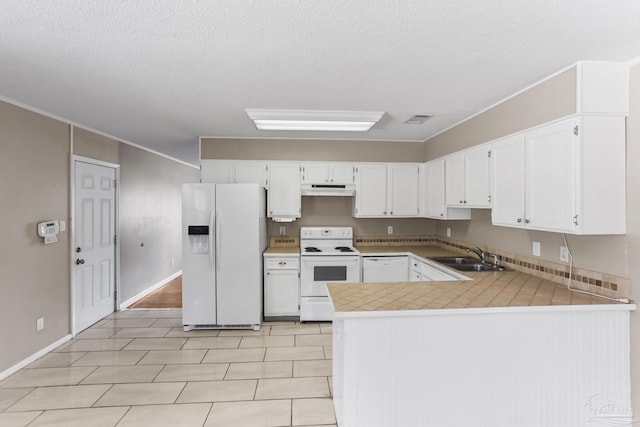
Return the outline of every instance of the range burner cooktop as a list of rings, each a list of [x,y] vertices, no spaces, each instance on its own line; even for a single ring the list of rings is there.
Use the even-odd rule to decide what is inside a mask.
[[[352,228],[348,227],[302,227],[300,239],[301,255],[306,257],[341,256],[358,256],[359,252],[353,246],[353,235]]]

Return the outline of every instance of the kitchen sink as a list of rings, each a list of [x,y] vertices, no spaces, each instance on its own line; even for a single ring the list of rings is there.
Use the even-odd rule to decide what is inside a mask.
[[[477,263],[457,264],[446,264],[450,267],[456,269],[460,271],[510,271],[507,268],[490,264],[475,262]]]
[[[511,271],[507,268],[487,263],[482,263],[477,257],[462,257],[449,256],[447,257],[431,257],[430,259],[451,268],[461,271]]]
[[[479,259],[475,257],[456,257],[450,256],[452,257],[430,257],[431,260],[445,264],[475,264],[479,262]]]

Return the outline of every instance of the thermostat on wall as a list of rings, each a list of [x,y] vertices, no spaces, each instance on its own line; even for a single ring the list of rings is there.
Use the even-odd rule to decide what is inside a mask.
[[[57,235],[60,230],[60,224],[58,220],[54,220],[47,221],[38,223],[37,227],[37,231],[39,236],[44,238],[44,243],[48,244],[57,242]]]

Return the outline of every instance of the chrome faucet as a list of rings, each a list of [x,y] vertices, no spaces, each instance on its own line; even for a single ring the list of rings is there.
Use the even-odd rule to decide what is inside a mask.
[[[478,247],[477,247],[474,249],[467,248],[466,251],[468,252],[472,252],[479,256],[480,259],[482,263],[485,263],[486,261],[486,254],[483,250]]]

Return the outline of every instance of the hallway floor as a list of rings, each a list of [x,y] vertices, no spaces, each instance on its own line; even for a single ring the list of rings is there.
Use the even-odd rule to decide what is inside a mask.
[[[232,426],[236,427],[297,426],[336,426],[332,403],[331,323],[303,324],[291,322],[268,322],[258,331],[234,330],[211,330],[184,332],[181,325],[181,309],[131,310],[112,314],[47,355],[0,382],[0,426],[83,426],[127,427],[136,426]]]

